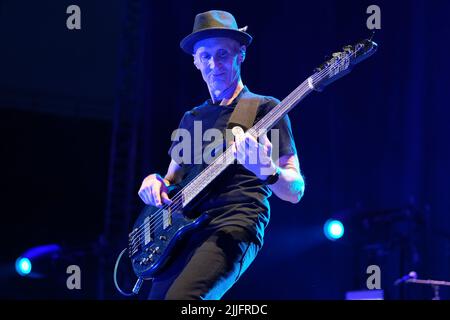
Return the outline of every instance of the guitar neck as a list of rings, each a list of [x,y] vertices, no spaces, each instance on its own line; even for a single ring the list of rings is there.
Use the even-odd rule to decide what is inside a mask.
[[[304,98],[313,90],[312,79],[308,78],[301,84],[282,101],[278,105],[273,108],[251,128],[247,132],[256,138],[269,130],[280,120]],[[190,202],[202,191],[235,160],[233,152],[231,147],[227,147],[225,151],[220,155],[180,191],[181,195],[183,208]]]
[[[291,110],[303,99],[310,93],[313,89],[312,81],[308,78],[293,91],[282,101],[278,105],[273,108],[251,128],[248,133],[252,134],[252,136],[257,137],[261,136],[265,132],[269,130],[277,123]]]

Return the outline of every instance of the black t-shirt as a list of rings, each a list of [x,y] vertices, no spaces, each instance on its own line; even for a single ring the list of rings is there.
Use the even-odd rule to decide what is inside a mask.
[[[263,185],[259,179],[242,165],[236,163],[229,165],[227,169],[208,186],[209,192],[195,207],[196,213],[206,213],[212,217],[207,227],[216,228],[234,225],[246,228],[262,246],[264,230],[270,220],[270,206],[268,200],[272,193],[268,186]],[[229,119],[242,94],[249,90],[245,87],[229,106],[214,105],[210,99],[202,104],[185,113],[178,128],[183,129],[185,133],[189,132],[191,141],[183,141],[186,137],[182,135],[172,135],[173,142],[169,150],[169,156],[180,165],[186,168],[186,172],[194,171],[198,172],[207,167],[204,156],[205,147],[212,141],[203,141],[203,132],[214,127],[224,133]],[[284,155],[297,153],[289,119],[286,114],[272,129],[278,129],[279,143],[279,157]],[[263,95],[257,114],[255,123],[280,102],[278,99]],[[189,154],[185,154],[186,150],[182,149],[179,143],[190,143],[191,148]],[[273,149],[277,148],[275,136],[270,130],[268,135],[273,145]],[[200,139],[201,148],[196,150],[194,144],[199,144]],[[172,152],[177,145],[176,152]]]

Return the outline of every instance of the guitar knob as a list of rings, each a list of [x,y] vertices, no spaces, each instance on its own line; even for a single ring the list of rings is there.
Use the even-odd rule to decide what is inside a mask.
[[[159,238],[160,240],[165,241],[167,240],[166,236],[161,235]]]
[[[153,253],[158,254],[160,253],[160,248],[158,247],[156,247],[153,252]]]

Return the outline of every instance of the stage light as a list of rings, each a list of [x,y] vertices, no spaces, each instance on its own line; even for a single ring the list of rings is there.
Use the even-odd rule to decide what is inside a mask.
[[[25,252],[16,260],[15,265],[16,270],[19,275],[34,278],[42,278],[48,275],[49,271],[53,266],[55,261],[60,258],[61,252],[61,246],[54,244],[50,244],[48,245],[38,246],[30,249]]]
[[[32,266],[32,265],[29,259],[28,258],[20,257],[16,260],[16,262],[15,267],[18,274],[22,276],[26,276],[27,275],[31,272]]]
[[[338,220],[334,220],[330,219],[325,222],[324,227],[324,233],[325,235],[328,239],[333,241],[338,239],[342,237],[344,233],[344,227],[342,223]]]

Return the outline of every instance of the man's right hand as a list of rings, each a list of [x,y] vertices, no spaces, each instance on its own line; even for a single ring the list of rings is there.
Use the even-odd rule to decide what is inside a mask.
[[[172,202],[169,198],[168,193],[168,186],[163,178],[158,174],[151,174],[144,179],[138,193],[139,196],[145,204],[154,206],[158,207],[162,207],[163,203],[165,204],[169,204]]]

